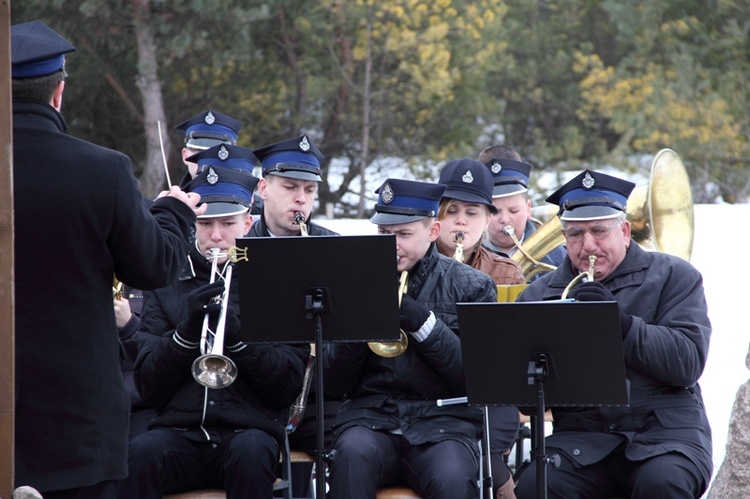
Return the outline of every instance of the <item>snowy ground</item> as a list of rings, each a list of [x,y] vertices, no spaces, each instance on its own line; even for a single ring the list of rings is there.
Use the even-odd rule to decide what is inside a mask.
[[[713,332],[707,365],[701,381],[704,398],[713,432],[715,473],[724,459],[728,424],[737,389],[750,378],[750,374],[745,366],[745,358],[748,352],[750,336],[742,307],[747,302],[741,292],[750,276],[741,253],[734,253],[735,249],[740,247],[743,231],[736,229],[750,219],[750,204],[737,205],[695,205],[695,239],[691,261],[703,274]],[[342,234],[376,234],[375,226],[365,220],[319,220],[320,223]]]

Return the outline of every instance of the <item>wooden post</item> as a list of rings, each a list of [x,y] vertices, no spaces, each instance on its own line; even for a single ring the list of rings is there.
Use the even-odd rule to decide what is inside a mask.
[[[13,489],[14,460],[14,284],[13,276],[14,268],[13,198],[12,181],[12,119],[10,41],[10,0],[0,0],[0,498],[11,498]]]

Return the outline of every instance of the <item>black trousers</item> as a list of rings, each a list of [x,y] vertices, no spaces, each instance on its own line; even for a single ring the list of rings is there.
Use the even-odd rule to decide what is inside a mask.
[[[698,469],[688,458],[678,453],[670,453],[640,461],[633,461],[626,459],[622,445],[602,461],[593,465],[575,468],[570,460],[562,453],[547,447],[547,454],[551,456],[556,453],[561,456],[561,466],[557,468],[548,465],[548,497],[569,499],[582,498],[600,499],[614,497],[622,497],[656,499],[660,498],[687,499],[700,497],[705,490],[706,486]],[[536,464],[533,460],[519,475],[515,491],[518,499],[534,499],[536,495]]]
[[[44,499],[114,499],[116,496],[116,481],[105,481],[92,486],[58,491],[42,491]]]
[[[414,446],[410,445],[403,436],[381,431],[374,431],[364,427],[352,427],[338,435],[333,444],[336,454],[331,470],[329,499],[374,499],[378,489],[388,486],[406,483],[424,499],[446,499],[479,498],[479,492],[477,483],[479,466],[478,447],[472,448],[458,441],[451,440]]]
[[[159,499],[165,494],[208,488],[222,488],[226,490],[228,499],[252,498],[272,498],[277,465],[279,458],[279,447],[274,438],[260,430],[250,429],[238,432],[222,432],[221,436],[217,436],[221,443],[194,440],[185,437],[184,432],[165,428],[149,430],[130,441],[129,456],[129,476],[118,485],[118,496],[122,499]]]

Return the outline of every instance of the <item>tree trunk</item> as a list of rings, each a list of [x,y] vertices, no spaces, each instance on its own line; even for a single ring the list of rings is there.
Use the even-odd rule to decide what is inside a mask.
[[[150,10],[150,0],[132,0],[134,11],[134,18],[138,55],[138,60],[136,84],[141,93],[144,113],[144,128],[146,140],[146,156],[141,181],[141,189],[145,197],[153,199],[159,192],[165,188],[165,178],[171,184],[167,176],[167,168],[164,157],[168,157],[171,150],[171,144],[169,137],[164,128],[166,124],[161,84],[158,78],[158,63],[156,55],[156,46],[151,25]],[[162,127],[162,133],[159,132],[159,123]],[[162,155],[162,142],[163,140],[164,155]]]

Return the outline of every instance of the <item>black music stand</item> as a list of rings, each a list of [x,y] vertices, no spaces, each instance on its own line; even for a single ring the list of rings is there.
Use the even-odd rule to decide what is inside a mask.
[[[240,294],[240,309],[243,317],[250,317],[250,321],[242,321],[242,338],[249,342],[315,343],[316,355],[317,438],[316,443],[316,497],[323,499],[326,495],[325,463],[331,457],[324,447],[324,402],[322,362],[324,331],[326,341],[396,341],[400,337],[395,235],[372,235],[368,236],[322,236],[270,238],[238,238],[236,245],[245,250],[249,261],[237,262]]]
[[[473,405],[503,405],[536,407],[534,431],[536,441],[537,499],[547,498],[547,464],[556,460],[546,455],[544,435],[544,415],[547,407],[582,406],[615,406],[628,405],[628,394],[618,308],[617,302],[589,302],[548,301],[519,303],[459,303],[457,307],[468,400]]]

